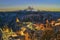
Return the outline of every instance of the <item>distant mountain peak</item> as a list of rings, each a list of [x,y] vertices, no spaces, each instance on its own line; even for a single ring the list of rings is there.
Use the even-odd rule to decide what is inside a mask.
[[[33,7],[29,6],[24,10],[31,11],[36,11]]]
[[[30,6],[29,5],[27,9],[30,10],[35,10]]]

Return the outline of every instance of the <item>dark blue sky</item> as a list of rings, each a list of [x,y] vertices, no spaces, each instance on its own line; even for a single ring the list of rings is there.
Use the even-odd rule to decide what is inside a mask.
[[[50,8],[54,8],[52,7],[56,8],[60,8],[60,0],[0,0],[0,7],[1,9],[5,8],[9,8],[12,7],[10,8],[14,7],[14,8],[18,7],[22,7],[31,6],[35,6],[36,8],[36,6],[40,7],[38,6],[44,7],[48,8],[46,7]]]

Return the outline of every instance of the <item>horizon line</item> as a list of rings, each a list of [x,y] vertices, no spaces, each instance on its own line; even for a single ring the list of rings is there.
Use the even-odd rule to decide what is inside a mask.
[[[34,10],[39,11],[37,10],[44,11],[60,11],[60,8],[53,8],[52,6],[52,8],[40,7],[31,7],[33,11]],[[15,7],[13,8],[0,8],[0,12],[9,11],[15,11],[24,10],[28,9],[28,7],[24,7],[26,8],[22,7],[21,8],[19,7]]]

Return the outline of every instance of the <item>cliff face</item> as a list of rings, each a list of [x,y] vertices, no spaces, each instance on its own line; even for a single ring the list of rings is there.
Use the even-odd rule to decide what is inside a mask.
[[[26,22],[30,22],[28,21],[33,22],[41,22],[45,20],[45,19],[52,20],[50,19],[57,20],[59,17],[60,19],[60,12],[48,12],[40,11],[42,12],[38,11],[30,11],[22,10],[24,11],[11,12],[0,12],[0,26],[2,26],[6,24],[9,25],[11,25],[15,23],[16,17],[18,17],[20,21]]]
[[[16,18],[17,17],[21,20],[28,18],[33,20],[34,18],[39,19],[41,18],[46,19],[44,18],[51,19],[55,19],[60,18],[60,12],[40,12],[36,11],[38,12],[32,11],[20,11],[18,12],[0,12],[0,21],[2,21],[6,22],[7,21],[8,22]]]

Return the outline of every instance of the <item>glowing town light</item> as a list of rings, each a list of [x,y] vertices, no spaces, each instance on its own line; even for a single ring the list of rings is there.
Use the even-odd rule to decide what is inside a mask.
[[[18,18],[16,18],[16,22],[20,22]]]
[[[10,36],[14,37],[19,36],[15,33],[11,33],[13,34]]]
[[[60,23],[55,23],[55,26],[60,25]]]
[[[59,19],[56,21],[60,21],[60,17]]]

